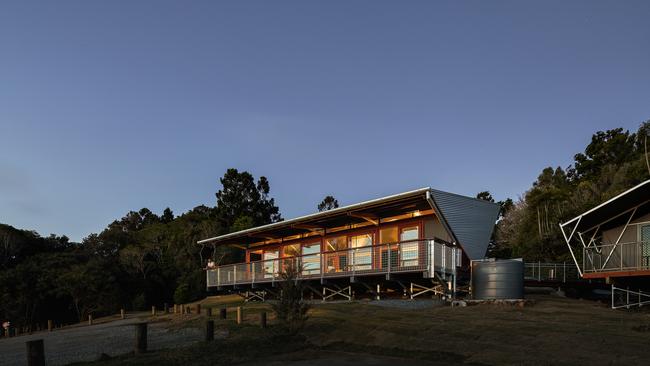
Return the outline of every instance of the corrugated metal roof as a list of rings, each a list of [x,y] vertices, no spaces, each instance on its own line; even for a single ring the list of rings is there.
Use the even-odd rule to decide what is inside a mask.
[[[436,206],[437,210],[449,227],[456,239],[467,255],[470,260],[480,259],[485,257],[491,236],[501,207],[497,204],[452,193],[431,189],[432,198]]]

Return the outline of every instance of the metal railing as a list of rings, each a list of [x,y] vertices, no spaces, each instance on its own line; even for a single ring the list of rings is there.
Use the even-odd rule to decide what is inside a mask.
[[[581,280],[580,274],[574,264],[565,262],[558,263],[540,262],[526,262],[524,269],[524,277],[527,281],[550,282],[560,282],[564,283],[569,282],[573,282],[577,280]]]
[[[628,288],[622,288],[616,287],[612,284],[611,291],[611,309],[618,309],[623,308],[630,309],[630,307],[641,307],[645,305],[650,305],[650,293],[641,291],[640,289],[637,291],[631,290]]]
[[[344,249],[304,255],[287,258],[280,258],[219,266],[212,269],[207,269],[207,287],[270,282],[279,280],[282,269],[292,264],[301,269],[299,278],[304,279],[342,277],[411,272],[428,272],[432,278],[434,272],[453,273],[458,264],[457,257],[458,249],[432,240],[417,240]]]
[[[627,242],[629,243],[609,244],[601,245],[583,248],[583,273],[596,272],[621,271],[642,270],[650,270],[650,242]]]

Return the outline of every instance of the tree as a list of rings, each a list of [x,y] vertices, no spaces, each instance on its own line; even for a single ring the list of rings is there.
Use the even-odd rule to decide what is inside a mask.
[[[279,300],[271,305],[278,319],[290,334],[295,334],[303,327],[308,318],[307,313],[311,306],[303,300],[303,293],[305,284],[297,279],[301,269],[296,263],[296,261],[289,261],[280,274],[280,281],[279,285],[281,295]]]
[[[481,191],[483,192],[479,192],[476,196],[476,198],[482,200],[494,203],[495,201],[489,191]]]
[[[222,187],[216,194],[218,215],[223,227],[233,232],[233,225],[238,218],[243,217],[247,217],[251,218],[254,226],[258,226],[282,220],[278,209],[275,205],[274,198],[269,198],[270,186],[268,180],[264,177],[260,177],[256,184],[252,175],[245,171],[240,173],[237,169],[232,168],[227,170],[223,177],[220,180]]]
[[[325,211],[337,208],[339,207],[338,201],[332,196],[331,195],[327,195],[318,205],[317,207],[319,212]]]
[[[160,218],[162,223],[168,223],[174,220],[174,215],[172,211],[168,206],[163,212],[162,216]]]

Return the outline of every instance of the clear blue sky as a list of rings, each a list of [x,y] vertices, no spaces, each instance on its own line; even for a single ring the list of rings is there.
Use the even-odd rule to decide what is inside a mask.
[[[285,219],[312,212],[325,194],[334,194],[343,205],[425,186],[471,195],[489,189],[497,199],[522,195],[544,166],[566,166],[588,142],[593,131],[618,127],[633,129],[650,116],[650,1],[504,1],[413,1],[258,1],[63,1],[36,3],[21,0],[0,2],[0,222],[48,233],[68,234],[74,241],[99,230],[129,210],[147,207],[159,213],[168,205],[178,214],[200,204],[214,205],[219,177],[230,167],[269,177],[272,192]]]

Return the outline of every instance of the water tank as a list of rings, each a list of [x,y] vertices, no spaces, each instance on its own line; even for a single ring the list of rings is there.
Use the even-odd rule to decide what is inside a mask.
[[[517,259],[488,259],[472,261],[472,290],[473,298],[479,300],[502,299],[524,299],[524,263],[522,258]]]

